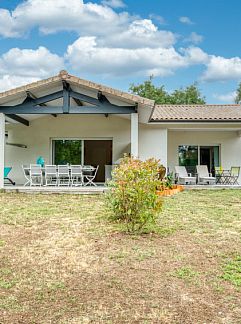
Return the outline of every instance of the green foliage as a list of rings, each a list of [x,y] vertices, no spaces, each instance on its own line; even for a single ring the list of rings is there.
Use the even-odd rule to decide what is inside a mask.
[[[0,239],[0,247],[1,247],[5,246],[5,241]]]
[[[176,271],[172,273],[173,276],[179,278],[179,279],[183,279],[189,281],[190,281],[194,278],[199,276],[199,274],[196,270],[195,272],[191,267],[182,267],[176,270]]]
[[[162,199],[156,194],[156,188],[160,186],[161,182],[158,177],[159,167],[158,161],[154,159],[150,159],[143,162],[143,161],[134,158],[124,157],[119,166],[114,169],[113,174],[113,180],[108,185],[110,189],[106,196],[107,198],[107,205],[112,212],[114,220],[117,220],[124,223],[129,232],[140,232],[146,224],[155,223],[156,218],[162,207]]]
[[[197,84],[193,84],[185,88],[181,88],[170,93],[166,91],[164,86],[155,86],[153,83],[153,75],[149,79],[138,85],[132,84],[129,89],[131,92],[140,96],[154,100],[158,104],[205,104],[205,98],[201,95],[200,91],[197,86]]]
[[[172,189],[173,187],[174,180],[174,176],[173,173],[171,173],[167,175],[163,182],[164,186],[169,189]]]
[[[177,90],[174,91],[170,96],[170,103],[173,104],[205,104],[205,99],[201,94],[196,84],[191,84],[193,85],[188,86],[185,88],[181,88]]]
[[[64,283],[60,281],[60,282],[56,281],[56,282],[47,283],[49,284],[47,286],[49,290],[54,290],[65,289],[65,285]]]
[[[236,91],[235,103],[237,104],[241,104],[241,82],[240,82]]]
[[[223,267],[223,274],[221,278],[232,283],[234,285],[238,287],[241,287],[241,255],[235,255],[235,256],[228,260]]]
[[[82,145],[80,140],[55,140],[55,164],[67,164],[67,163],[76,165],[81,164],[81,155]]]
[[[9,289],[11,288],[16,284],[15,281],[7,281],[0,279],[0,288]]]
[[[168,103],[168,98],[169,96],[167,92],[163,86],[158,87],[153,84],[153,77],[151,76],[149,80],[144,81],[144,83],[139,85],[131,84],[130,88],[129,89],[131,92],[140,96],[154,100],[155,100],[156,103],[160,104],[164,104]]]

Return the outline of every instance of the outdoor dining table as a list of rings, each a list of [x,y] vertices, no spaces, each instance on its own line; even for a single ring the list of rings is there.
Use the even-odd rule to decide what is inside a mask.
[[[221,170],[223,171],[218,171],[216,174],[216,184],[221,184],[226,185],[230,184],[231,178],[231,170]]]
[[[83,176],[89,176],[94,172],[96,168],[94,166],[88,165],[83,165],[82,168]],[[28,180],[25,185],[29,184],[30,182],[29,178],[28,177],[30,177],[30,165],[25,165],[24,168],[25,172],[28,179]],[[42,173],[43,178],[45,178],[45,166],[44,166],[41,167]],[[69,171],[69,175],[71,175],[71,165],[68,165]],[[58,170],[58,166],[56,164],[56,171]]]
[[[82,167],[82,171],[85,172],[91,172],[95,170],[95,168],[93,166],[89,165],[83,165]],[[42,166],[41,169],[43,173],[44,176],[45,173],[45,166]],[[30,172],[30,164],[29,166],[25,166],[25,169]],[[69,164],[68,169],[69,167],[69,172],[71,172],[71,167]],[[56,165],[56,172],[58,168],[57,167]]]

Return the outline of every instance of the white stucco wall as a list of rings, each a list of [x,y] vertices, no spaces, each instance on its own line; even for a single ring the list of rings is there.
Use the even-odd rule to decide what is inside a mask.
[[[46,163],[51,163],[51,138],[79,138],[83,139],[87,138],[91,139],[100,138],[113,139],[113,161],[115,161],[122,157],[128,146],[130,147],[130,120],[111,115],[107,118],[102,115],[94,115],[96,116],[84,115],[79,116],[71,115],[60,115],[56,118],[48,116],[31,121],[30,127],[16,124],[7,126],[9,136],[8,138],[8,142],[28,145],[26,149],[5,145],[5,166],[12,166],[13,168],[11,176],[18,184],[22,184],[24,180],[21,167],[24,164],[36,163],[36,159],[40,156],[44,157]]]
[[[112,115],[107,118],[101,115],[89,116],[91,115],[60,115],[56,118],[48,116],[32,120],[29,128],[19,124],[11,125],[7,125],[7,129],[9,134],[8,142],[28,145],[26,149],[10,146],[5,146],[5,166],[12,166],[13,170],[11,176],[18,184],[22,184],[24,180],[21,168],[22,164],[26,164],[35,163],[37,158],[42,155],[47,163],[51,163],[51,139],[53,138],[108,139],[113,139],[113,163],[124,155],[122,153],[129,153],[131,138],[131,124],[130,119]],[[199,131],[189,130],[168,130],[162,125],[151,125],[139,123],[139,157],[143,160],[153,157],[159,159],[162,164],[169,167],[170,171],[174,171],[175,165],[178,165],[178,145],[199,145],[203,146],[220,145],[221,164],[223,168],[228,169],[232,166],[241,166],[241,138],[236,131],[218,130],[214,131],[206,130]]]
[[[104,138],[113,140],[113,162],[117,160],[130,150],[131,135],[130,128],[131,126],[130,119],[122,118],[118,116],[111,115],[107,118],[100,115],[90,116],[86,115],[78,116],[71,115],[67,116],[61,115],[56,118],[50,116],[46,116],[38,119],[32,120],[29,127],[17,124],[7,126],[9,136],[8,142],[28,145],[26,149],[20,148],[13,146],[5,146],[5,165],[14,167],[11,173],[13,180],[20,184],[24,183],[24,179],[21,167],[24,164],[35,163],[38,156],[43,156],[46,163],[51,163],[51,138],[76,138],[87,139]],[[139,124],[139,157],[144,160],[153,157],[159,159],[163,165],[167,166],[167,130],[154,125],[149,125]]]
[[[153,125],[147,125],[141,124],[139,127],[139,157],[144,160],[153,157],[160,160],[160,164],[161,163],[165,166],[167,166],[167,129],[164,129],[159,126]]]
[[[221,164],[224,169],[230,169],[231,166],[241,166],[241,137],[239,137],[237,131],[208,131],[205,130],[201,131],[168,131],[168,165],[171,171],[175,171],[174,170],[175,165],[178,165],[178,145],[196,145],[205,146],[220,145],[220,152]]]

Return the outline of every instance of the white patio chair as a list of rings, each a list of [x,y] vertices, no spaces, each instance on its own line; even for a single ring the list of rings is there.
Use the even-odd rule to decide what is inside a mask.
[[[70,183],[70,170],[68,165],[58,165],[57,171],[58,181],[58,186],[62,186],[63,184],[63,186],[68,185],[69,187]]]
[[[197,165],[196,167],[198,178],[198,184],[215,184],[216,182],[216,177],[213,177],[211,173],[208,172],[208,168],[207,165]]]
[[[87,186],[90,185],[97,186],[95,182],[94,184],[94,178],[95,180],[99,167],[98,165],[95,169],[95,167],[91,167],[91,169],[86,169],[85,171],[89,170],[88,171],[88,174],[84,174],[84,178],[88,181],[83,185]]]
[[[193,177],[190,172],[188,174],[185,166],[175,166],[175,170],[177,182],[180,184],[196,184],[196,177]]]
[[[74,186],[82,186],[83,184],[83,169],[81,165],[71,165],[70,167],[71,175],[70,173],[71,179],[71,185]]]
[[[45,185],[48,186],[57,186],[58,184],[58,179],[57,166],[55,165],[46,165],[45,168]]]
[[[30,176],[30,186],[42,186],[43,184],[43,178],[42,169],[41,165],[35,164],[30,164],[30,172],[29,170]]]
[[[30,166],[24,165],[22,165],[22,168],[23,172],[26,182],[25,181],[24,186],[30,185]]]

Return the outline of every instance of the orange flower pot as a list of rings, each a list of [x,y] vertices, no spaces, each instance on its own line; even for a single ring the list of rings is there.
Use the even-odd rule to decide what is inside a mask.
[[[183,191],[184,189],[185,188],[181,185],[173,185],[173,188],[171,189],[166,188],[163,190],[157,190],[157,194],[160,196],[171,196],[178,193]]]

